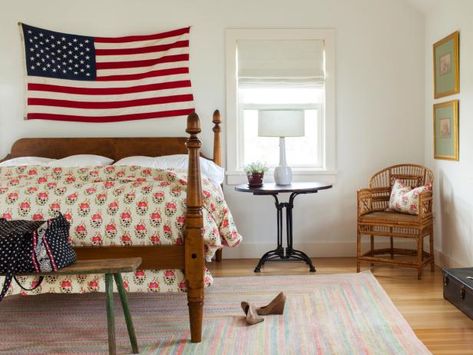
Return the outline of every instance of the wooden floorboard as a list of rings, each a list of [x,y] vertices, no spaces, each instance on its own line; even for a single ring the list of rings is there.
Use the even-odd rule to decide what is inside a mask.
[[[448,302],[443,299],[442,292],[442,275],[441,270],[437,268],[434,273],[430,273],[430,268],[426,266],[422,280],[417,280],[417,271],[413,269],[400,268],[392,266],[375,266],[371,270],[399,310],[413,328],[417,335],[434,354],[473,354],[473,321]],[[308,273],[308,269],[303,263],[295,262],[269,262],[263,268],[261,273],[256,274],[252,271],[258,261],[254,259],[225,259],[220,263],[212,263],[207,266],[215,277],[224,276],[249,276],[280,275],[301,274]],[[356,263],[354,258],[314,258],[313,261],[318,273],[324,274],[335,273],[348,273],[356,271]],[[368,270],[367,266],[362,270]]]

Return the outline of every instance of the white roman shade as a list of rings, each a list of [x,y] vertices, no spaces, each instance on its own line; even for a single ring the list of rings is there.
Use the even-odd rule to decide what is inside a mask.
[[[267,82],[321,83],[324,79],[324,44],[323,40],[310,39],[312,40],[238,40],[237,44],[238,58],[238,76],[239,84],[249,84]]]

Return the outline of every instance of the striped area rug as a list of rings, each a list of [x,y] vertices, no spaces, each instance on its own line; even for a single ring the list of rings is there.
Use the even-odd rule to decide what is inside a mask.
[[[130,294],[130,303],[141,352],[147,354],[374,354],[429,354],[372,274],[366,272],[358,274],[236,277],[216,278],[213,286],[206,291],[206,299],[203,343],[191,344],[189,338],[187,311],[185,295],[165,294]],[[87,294],[83,295],[43,295],[31,297],[12,296],[0,303],[0,352],[13,354],[34,353],[107,353],[106,315],[104,294]],[[287,294],[286,308],[283,316],[266,316],[264,322],[253,326],[246,326],[240,306],[242,299],[260,305],[268,303],[280,290]],[[131,351],[121,310],[117,300],[116,315],[118,351],[126,354]]]

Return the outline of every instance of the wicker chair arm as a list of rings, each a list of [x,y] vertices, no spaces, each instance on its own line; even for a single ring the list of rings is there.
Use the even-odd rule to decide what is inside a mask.
[[[371,189],[367,188],[365,188],[357,191],[357,213],[358,217],[359,217],[372,211],[372,193]]]
[[[433,195],[431,191],[424,191],[426,192],[422,192],[419,196],[419,218],[423,219],[432,217]]]

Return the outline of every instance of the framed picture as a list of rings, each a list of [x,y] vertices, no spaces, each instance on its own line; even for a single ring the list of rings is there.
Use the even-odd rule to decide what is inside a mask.
[[[437,42],[433,46],[434,89],[434,97],[438,98],[458,93],[460,91],[459,74],[459,32],[457,31]]]
[[[433,105],[434,144],[434,158],[436,159],[459,160],[459,119],[458,115],[459,109],[459,100],[453,100],[446,102]]]

